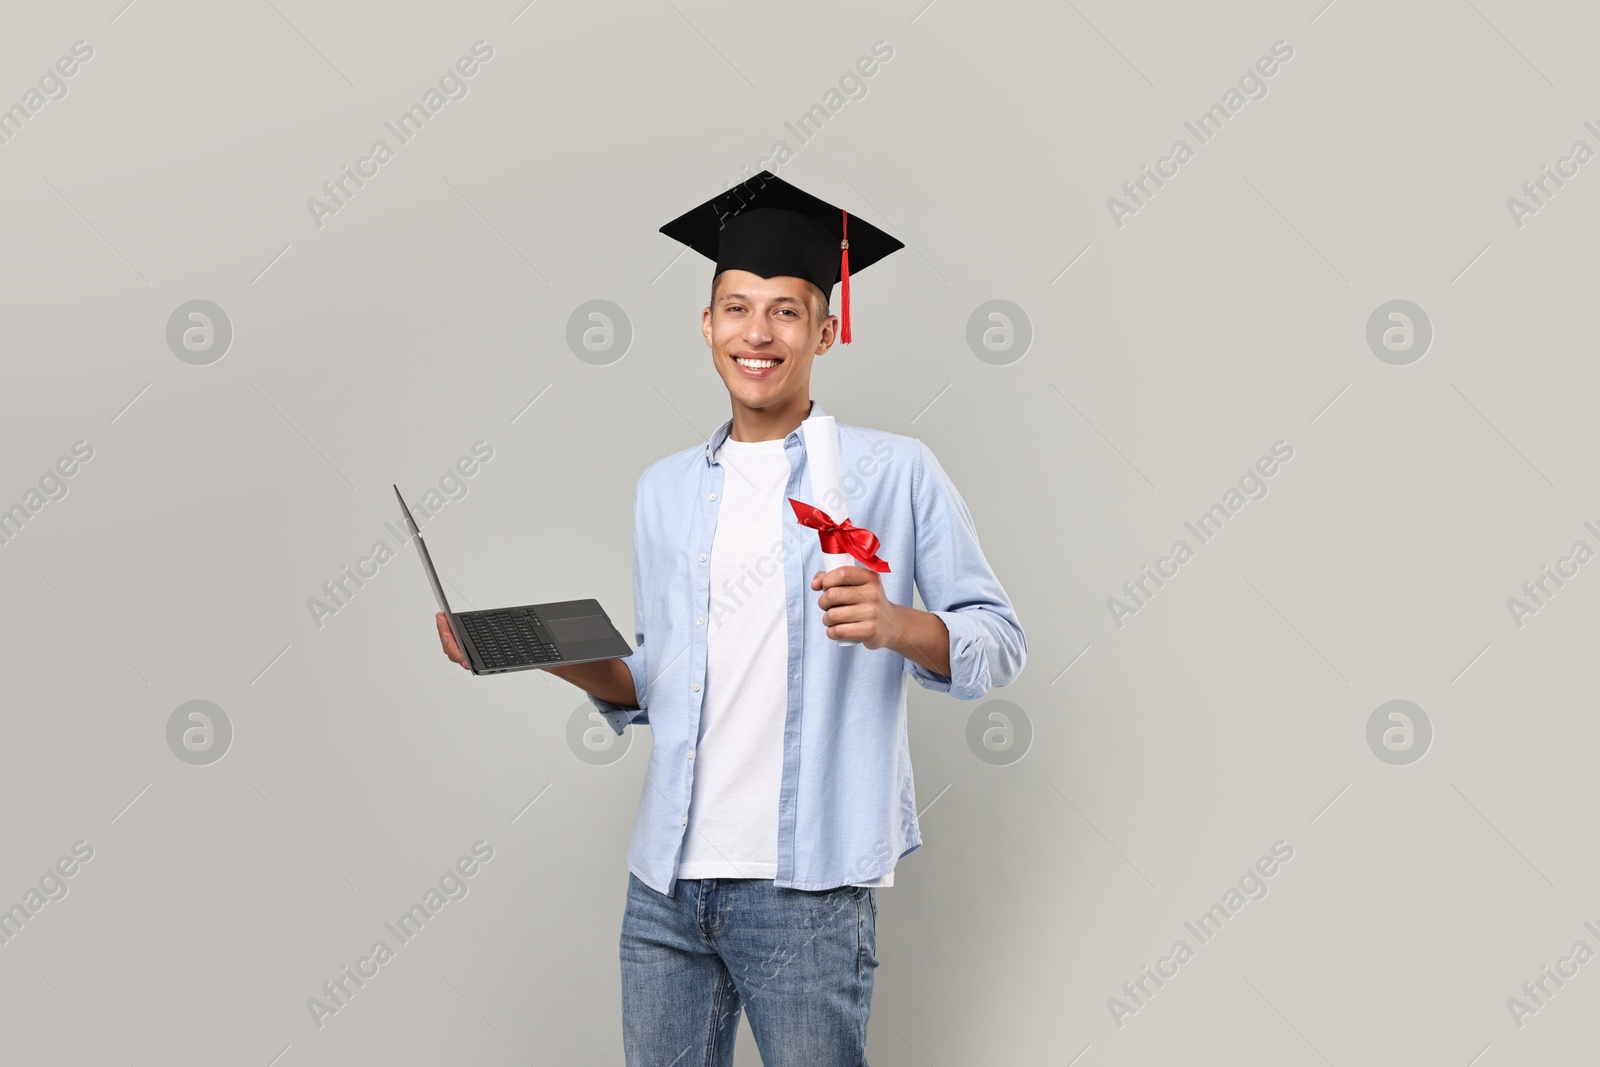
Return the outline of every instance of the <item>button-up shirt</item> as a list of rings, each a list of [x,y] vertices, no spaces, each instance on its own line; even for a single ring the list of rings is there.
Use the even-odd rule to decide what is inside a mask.
[[[777,887],[819,891],[873,880],[893,870],[898,859],[921,845],[907,732],[908,681],[968,701],[1015,681],[1025,664],[1026,639],[1011,603],[980,547],[972,515],[930,449],[917,438],[839,423],[838,432],[849,519],[880,538],[879,555],[892,569],[880,575],[885,594],[895,604],[912,606],[913,588],[949,631],[950,676],[941,675],[889,649],[842,645],[827,636],[811,578],[824,568],[818,531],[801,525],[785,498],[782,541],[755,568],[764,577],[783,569],[787,608],[787,704],[778,810]],[[716,456],[732,428],[730,418],[705,442],[658,460],[638,477],[634,505],[634,584],[635,650],[627,657],[639,707],[629,709],[590,694],[590,699],[619,735],[630,724],[650,724],[654,742],[628,856],[629,869],[647,885],[672,897],[688,816],[706,675],[707,630],[715,599],[722,606],[737,592],[710,588],[710,556],[724,478],[741,476]],[[785,496],[813,504],[838,519],[835,507],[813,497],[803,435],[798,428],[784,439],[790,470]],[[827,414],[813,401],[811,416]]]

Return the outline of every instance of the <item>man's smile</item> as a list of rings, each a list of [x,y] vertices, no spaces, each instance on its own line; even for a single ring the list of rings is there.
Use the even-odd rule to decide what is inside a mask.
[[[734,355],[730,358],[745,376],[758,379],[771,376],[782,362],[783,358],[760,353],[748,352]]]

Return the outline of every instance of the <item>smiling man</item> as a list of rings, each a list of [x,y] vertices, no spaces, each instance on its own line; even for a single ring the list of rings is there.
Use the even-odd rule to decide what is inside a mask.
[[[896,861],[921,845],[907,734],[907,682],[969,701],[1016,680],[1025,662],[1026,641],[1012,605],[980,549],[972,516],[930,449],[914,437],[842,424],[837,429],[851,522],[877,535],[886,572],[853,565],[824,570],[818,532],[797,522],[789,498],[829,509],[813,492],[802,422],[825,413],[809,396],[813,362],[849,336],[850,267],[860,271],[903,246],[880,230],[764,172],[661,228],[716,262],[710,305],[701,313],[702,334],[731,401],[731,415],[708,440],[653,463],[637,480],[634,507],[635,650],[628,658],[546,669],[582,688],[615,731],[650,724],[654,743],[628,857],[630,872],[621,941],[624,1042],[628,1067],[731,1065],[740,1011],[746,1010],[765,1067],[864,1066],[876,947],[877,889],[892,885]],[[438,632],[450,658],[464,662],[441,615]],[[830,291],[842,280],[840,317],[829,312]]]

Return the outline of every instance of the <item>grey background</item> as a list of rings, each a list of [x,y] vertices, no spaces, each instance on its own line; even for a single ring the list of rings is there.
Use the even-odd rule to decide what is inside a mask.
[[[1033,731],[1025,758],[997,766],[968,747],[971,705],[912,688],[911,736],[926,843],[879,893],[879,968],[869,1047],[873,1064],[1551,1064],[1592,1048],[1600,963],[1591,962],[1519,1029],[1505,1002],[1600,920],[1590,671],[1600,579],[1592,562],[1519,629],[1505,602],[1600,519],[1592,441],[1594,162],[1519,228],[1505,204],[1600,119],[1593,9],[1577,3],[974,5],[953,0],[762,7],[711,2],[367,4],[110,2],[9,6],[0,40],[0,101],[14,102],[80,38],[95,54],[0,152],[1,503],[10,506],[78,439],[95,455],[0,553],[6,757],[0,899],[10,904],[79,839],[96,853],[0,955],[0,1061],[11,1064],[621,1063],[617,940],[648,729],[611,763],[580,760],[567,743],[578,691],[543,675],[471,679],[438,654],[429,594],[408,547],[319,630],[305,603],[395,522],[391,480],[416,498],[479,439],[495,454],[426,528],[443,571],[468,606],[592,596],[631,621],[631,488],[648,462],[702,440],[730,411],[697,329],[711,271],[655,229],[740,176],[781,138],[796,152],[779,174],[886,227],[910,246],[855,283],[855,342],[818,360],[812,394],[841,420],[921,437],[960,487],[1028,634],[1027,670],[1005,691]],[[469,889],[319,1031],[304,1003],[478,839],[496,850]],[[1295,458],[1122,629],[1105,604],[1279,439]],[[305,204],[479,38],[495,57],[320,230]],[[1295,52],[1227,127],[1119,229],[1105,205],[1279,39]],[[1136,1014],[1115,1025],[1107,1004],[1279,839],[1295,858]],[[1391,698],[1422,706],[1434,730],[1425,759],[1390,766],[1366,747],[1367,717]],[[1368,315],[1397,298],[1426,309],[1434,341],[1421,361],[1395,367],[1366,347]],[[195,698],[223,707],[234,731],[226,758],[194,767],[167,749],[168,716]],[[194,367],[167,349],[168,315],[196,298],[224,308],[234,331],[224,359]],[[568,316],[597,298],[625,309],[633,339],[624,358],[598,366],[567,349]],[[998,366],[968,349],[968,316],[995,298],[1025,309],[1034,340],[1022,359]],[[881,39],[894,55],[804,147],[785,129]],[[759,1062],[746,1028],[737,1062]]]

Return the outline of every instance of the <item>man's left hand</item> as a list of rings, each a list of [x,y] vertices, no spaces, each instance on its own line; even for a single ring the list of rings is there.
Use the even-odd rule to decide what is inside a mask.
[[[828,637],[840,641],[857,640],[870,649],[878,649],[903,640],[902,606],[889,601],[878,572],[859,566],[847,565],[816,574],[811,581],[811,589],[822,591],[817,602],[824,611],[823,619]]]

